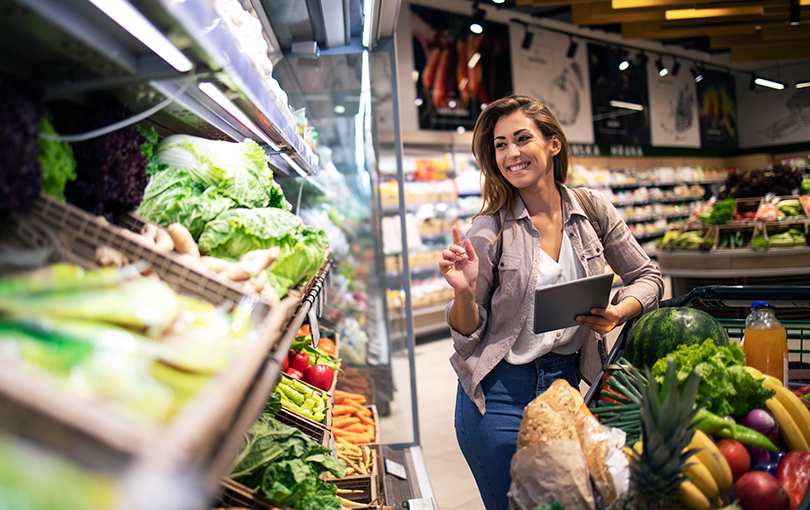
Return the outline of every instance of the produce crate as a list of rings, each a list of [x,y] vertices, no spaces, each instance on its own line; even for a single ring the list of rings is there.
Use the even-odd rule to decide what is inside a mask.
[[[237,303],[247,295],[240,284],[213,278],[213,273],[204,273],[185,264],[176,253],[161,254],[131,235],[131,231],[108,223],[104,220],[72,205],[61,202],[45,194],[41,194],[26,214],[16,217],[16,234],[30,245],[38,247],[52,246],[60,259],[87,267],[93,267],[94,253],[99,246],[107,246],[120,252],[131,261],[143,261],[176,291],[214,304]],[[122,224],[140,230],[146,220],[125,214],[122,218]],[[270,306],[266,302],[261,305],[265,315]]]
[[[726,225],[722,225],[717,228],[717,236],[715,242],[715,249],[724,251],[742,249],[747,250],[751,248],[751,240],[756,234],[758,230],[752,222],[747,225],[732,226]]]
[[[329,448],[331,437],[331,403],[327,403],[327,418],[324,419],[324,423],[330,422],[329,428],[324,424],[316,422],[300,414],[283,407],[277,412],[275,418],[280,422],[297,428],[310,438],[322,445]]]
[[[275,510],[273,509],[285,510],[289,508],[285,506],[274,503],[270,504],[266,499],[259,495],[253,490],[227,477],[221,480],[222,491],[217,498],[219,505],[223,508],[262,510]]]
[[[327,481],[336,485],[338,489],[352,490],[352,494],[338,494],[342,497],[356,503],[370,507],[375,507],[383,504],[382,500],[384,492],[380,483],[382,469],[382,458],[379,444],[368,444],[371,455],[371,459],[372,469],[368,475],[347,475],[343,478],[339,479],[328,477],[323,478]]]
[[[780,320],[786,329],[788,337],[789,359],[789,383],[810,383],[810,286],[806,285],[753,285],[749,286],[708,286],[698,287],[684,295],[660,302],[660,307],[695,307],[712,309],[733,308],[750,308],[751,302],[757,300],[767,301],[776,308],[778,318],[780,309],[806,310],[806,314],[802,314],[802,320]],[[624,324],[616,341],[608,356],[605,365],[616,364],[623,356],[628,334],[636,320],[632,319]],[[718,319],[733,341],[741,341],[745,324],[745,319]],[[593,408],[600,397],[604,372],[600,371],[584,396],[585,404]],[[798,508],[800,510],[810,510],[810,490]]]
[[[804,234],[806,243],[808,234],[808,220],[789,221],[785,220],[781,220],[776,222],[763,223],[763,229],[764,237],[770,241],[773,236],[784,233],[790,230],[798,231]],[[772,246],[768,249],[777,248],[779,246]],[[785,248],[794,248],[791,246],[785,246]]]

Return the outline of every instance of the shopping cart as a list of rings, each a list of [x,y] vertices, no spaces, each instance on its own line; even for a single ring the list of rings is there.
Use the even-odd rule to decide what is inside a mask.
[[[780,311],[789,308],[793,310],[792,317],[801,316],[801,320],[780,320],[787,332],[789,357],[789,387],[793,387],[810,384],[810,286],[709,286],[697,287],[685,295],[662,301],[659,307],[693,307],[708,311],[726,308],[750,308],[752,301],[760,300],[769,302],[776,310],[777,319]],[[630,319],[623,327],[608,356],[606,365],[616,364],[623,357],[628,334],[635,321]],[[745,319],[717,319],[727,332],[732,341],[742,340],[745,323]],[[595,406],[601,395],[603,372],[600,372],[583,398],[589,407]],[[802,510],[810,510],[810,491],[797,509]],[[800,309],[806,309],[806,313],[801,313]]]

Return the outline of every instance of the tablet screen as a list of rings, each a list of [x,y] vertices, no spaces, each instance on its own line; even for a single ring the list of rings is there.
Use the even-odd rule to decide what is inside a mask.
[[[575,317],[581,315],[590,315],[590,308],[606,308],[609,302],[610,294],[614,273],[606,273],[598,275],[579,279],[543,288],[535,291],[534,323],[534,334],[576,326]]]

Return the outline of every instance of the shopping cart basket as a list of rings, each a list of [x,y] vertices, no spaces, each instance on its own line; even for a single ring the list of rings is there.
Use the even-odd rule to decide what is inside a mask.
[[[693,307],[701,309],[735,308],[739,307],[750,308],[752,302],[757,300],[766,301],[776,308],[776,314],[778,319],[780,309],[806,309],[806,315],[798,314],[807,320],[780,320],[787,332],[789,357],[789,387],[810,384],[810,286],[763,286],[709,286],[697,287],[685,295],[662,301],[659,307]],[[608,356],[606,365],[615,364],[623,357],[628,334],[635,321],[630,319],[623,327]],[[731,340],[738,341],[742,339],[745,323],[745,319],[717,319],[727,332]],[[585,395],[585,403],[592,408],[601,395],[603,372],[600,372]],[[810,510],[810,491],[808,493],[797,510]]]

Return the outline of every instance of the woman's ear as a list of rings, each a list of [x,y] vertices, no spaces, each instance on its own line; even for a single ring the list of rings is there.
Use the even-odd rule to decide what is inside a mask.
[[[560,138],[556,135],[552,135],[550,142],[552,151],[552,155],[556,156],[557,155],[559,154],[562,148],[562,144]]]

